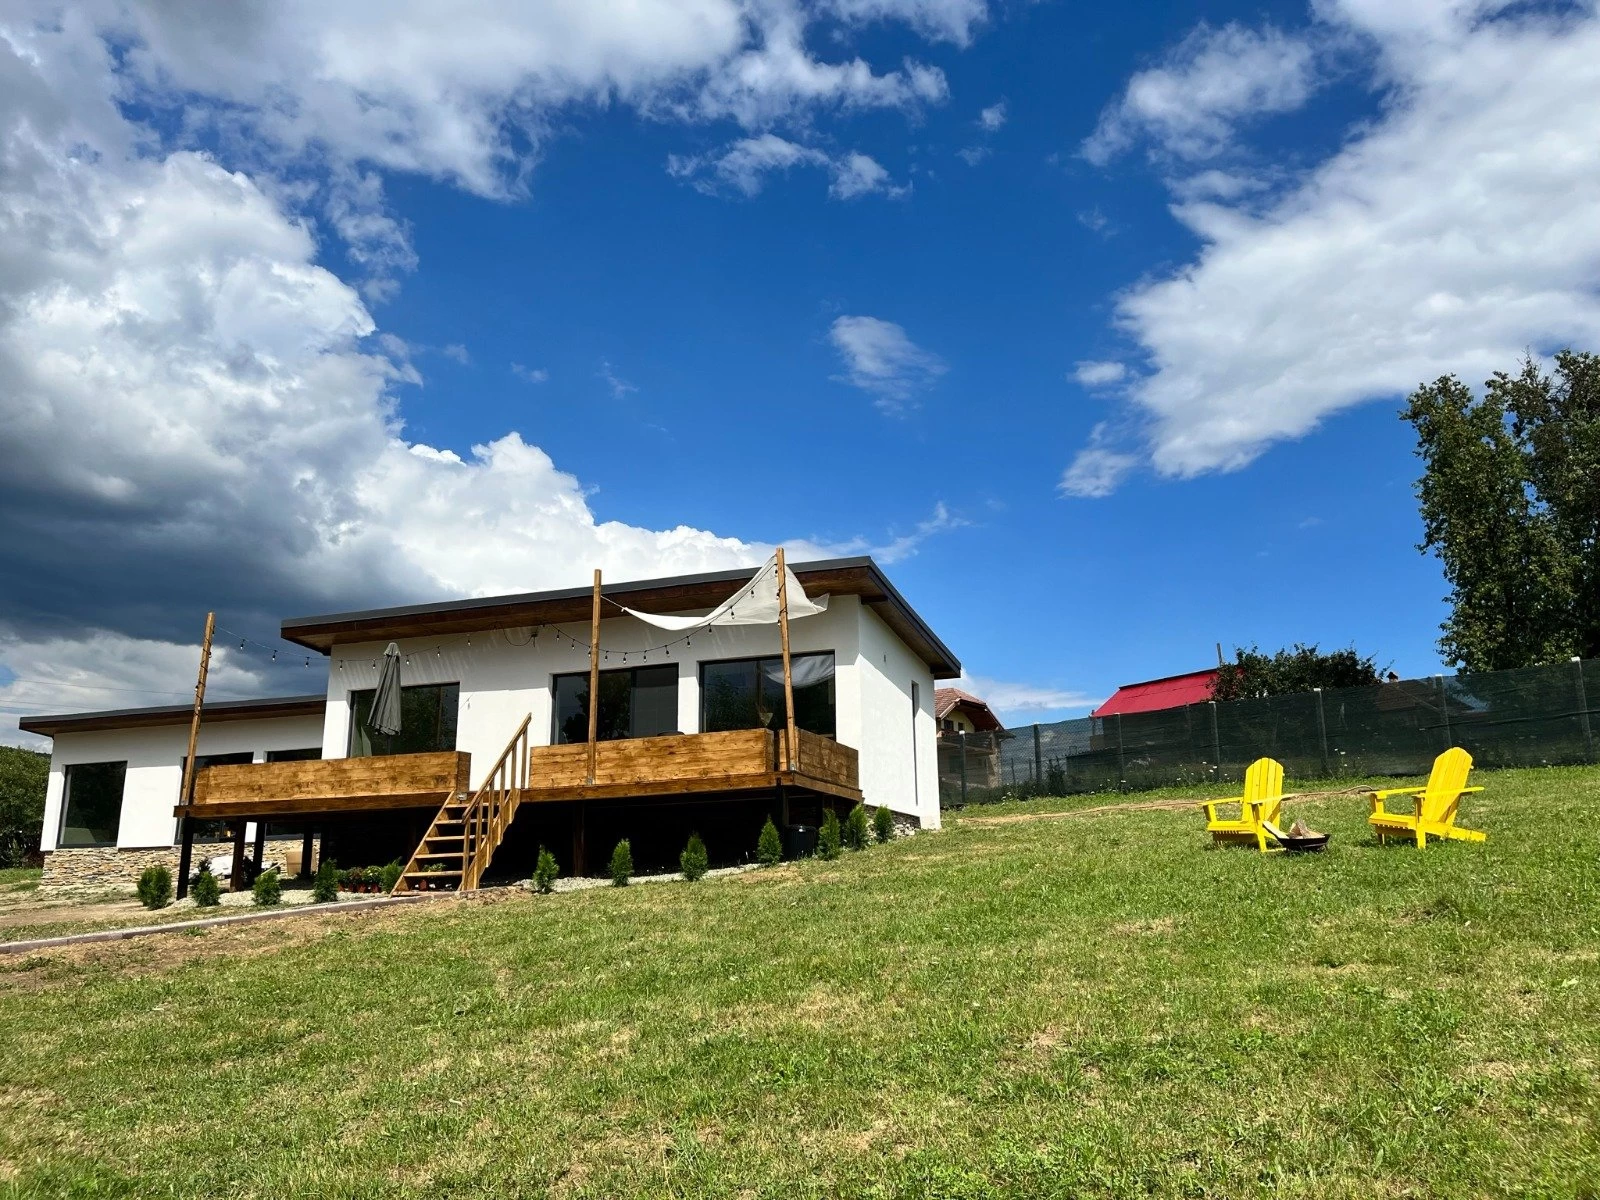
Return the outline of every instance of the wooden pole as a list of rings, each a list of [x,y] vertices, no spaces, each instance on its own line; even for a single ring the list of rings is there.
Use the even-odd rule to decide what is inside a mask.
[[[215,611],[207,613],[183,774],[180,784],[179,804],[185,807],[192,804],[198,736],[215,626]],[[176,895],[180,900],[187,895],[192,851],[192,838],[189,834],[189,817],[185,815],[179,818],[180,859]]]
[[[785,555],[783,548],[779,547],[776,552],[776,564],[779,610],[779,620],[786,717],[786,750],[787,770],[794,771],[797,758],[797,736],[794,709],[787,597]]]
[[[596,780],[599,691],[600,633],[602,592],[601,585],[602,576],[600,568],[594,571],[591,631],[588,715],[588,736],[587,781],[592,785]]]

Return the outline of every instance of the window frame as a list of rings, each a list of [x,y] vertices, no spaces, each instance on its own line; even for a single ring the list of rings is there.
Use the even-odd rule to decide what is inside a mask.
[[[758,688],[762,677],[759,664],[769,661],[781,663],[781,652],[776,654],[745,655],[727,658],[700,660],[697,664],[697,676],[699,687],[698,724],[701,732],[725,732],[707,730],[707,689],[705,683],[706,668],[711,667],[755,663]],[[801,659],[827,656],[833,660],[834,672],[829,681],[833,686],[833,734],[817,734],[837,741],[838,719],[838,701],[837,686],[839,666],[837,650],[828,649],[815,651],[792,652],[790,656],[791,667]],[[757,724],[745,728],[765,728]],[[783,726],[773,725],[775,730]]]
[[[347,729],[347,757],[391,757],[397,754],[446,752],[458,749],[460,737],[460,702],[461,684],[459,680],[445,680],[429,683],[401,684],[402,704],[405,692],[423,689],[443,690],[449,688],[456,689],[454,736],[452,746],[426,751],[377,752],[363,755],[357,753],[358,724],[356,695],[375,695],[376,687],[349,689],[346,693],[348,714]]]
[[[63,768],[63,786],[55,845],[57,849],[91,849],[114,848],[119,844],[121,816],[126,794],[128,759],[65,764]],[[110,841],[67,842],[66,837],[69,811],[71,806],[72,772],[77,769],[87,767],[121,767],[122,779],[117,800],[116,818]]]
[[[587,745],[587,737],[577,741],[562,742],[561,737],[558,685],[561,679],[580,679],[587,686],[590,672],[584,671],[554,672],[550,678],[550,700],[551,706],[550,745]],[[641,664],[601,669],[599,673],[602,680],[607,676],[634,675],[641,671],[664,671],[670,668],[674,673],[674,699],[678,700],[682,685],[682,675],[679,665],[675,660],[658,664]],[[599,741],[634,740],[652,737],[669,736],[675,732],[681,732],[678,723],[679,712],[675,702],[673,714],[673,729],[659,734],[630,734],[625,738],[598,738]],[[637,690],[637,685],[630,685],[630,695]]]

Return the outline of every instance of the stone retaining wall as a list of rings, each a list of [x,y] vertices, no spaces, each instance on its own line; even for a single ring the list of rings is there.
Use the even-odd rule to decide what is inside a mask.
[[[144,869],[163,864],[176,876],[179,853],[177,846],[140,849],[108,847],[59,848],[44,854],[44,868],[37,894],[65,895],[114,891],[131,893]],[[300,851],[302,842],[299,836],[284,838],[267,837],[264,847],[264,861],[286,862],[287,851]],[[219,854],[231,855],[231,844],[207,843],[194,846],[193,863],[195,868]],[[320,839],[314,839],[313,866],[320,848]]]

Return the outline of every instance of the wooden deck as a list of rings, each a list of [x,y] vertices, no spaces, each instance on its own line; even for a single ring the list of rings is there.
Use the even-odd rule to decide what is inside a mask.
[[[860,800],[858,751],[825,737],[801,730],[797,740],[798,755],[794,770],[785,769],[784,732],[758,729],[603,741],[597,744],[594,781],[588,780],[588,747],[585,743],[530,747],[525,802],[620,799],[692,794],[715,794],[769,790],[781,786],[808,790],[847,800]]]
[[[206,819],[238,817],[303,815],[439,806],[447,799],[468,790],[471,755],[465,752],[450,751],[417,754],[216,766],[197,772],[193,807],[175,808],[175,815]]]

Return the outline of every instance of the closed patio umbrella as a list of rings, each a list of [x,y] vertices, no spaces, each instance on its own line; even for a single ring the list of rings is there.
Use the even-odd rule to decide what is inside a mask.
[[[377,733],[390,736],[400,733],[402,725],[401,684],[401,653],[397,645],[391,642],[385,650],[367,724],[369,729]]]

